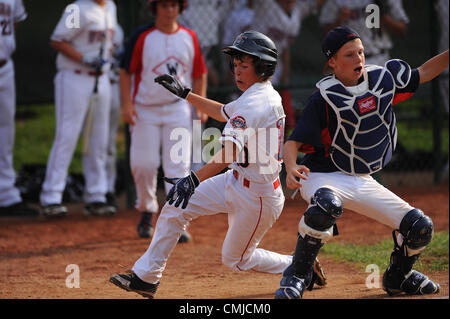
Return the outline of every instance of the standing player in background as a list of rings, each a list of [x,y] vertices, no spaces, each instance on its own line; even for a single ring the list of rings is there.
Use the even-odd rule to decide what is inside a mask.
[[[269,79],[276,69],[277,51],[273,41],[259,32],[247,31],[238,36],[232,45],[222,51],[231,56],[237,86],[243,93],[238,99],[225,105],[192,93],[173,76],[163,75],[154,79],[177,96],[187,100],[203,112],[215,119],[226,124],[220,139],[223,148],[216,153],[211,161],[196,172],[192,171],[185,177],[177,180],[167,197],[168,202],[162,209],[151,244],[143,256],[136,261],[131,274],[115,274],[109,280],[123,289],[136,292],[146,297],[153,298],[158,286],[168,258],[175,246],[179,236],[189,222],[201,216],[209,216],[221,213],[228,213],[229,228],[222,249],[222,262],[236,271],[251,270],[270,273],[281,273],[290,263],[293,257],[275,253],[257,247],[264,235],[279,217],[284,206],[284,197],[278,176],[281,169],[281,147],[283,140],[285,118],[279,94],[274,90]],[[225,173],[218,174],[228,166],[232,169]],[[270,130],[275,130],[277,134],[271,134]]]
[[[106,151],[108,139],[111,87],[108,73],[111,65],[106,61],[110,61],[114,34],[117,22],[116,7],[113,1],[107,0],[80,0],[73,3],[80,11],[79,26],[68,24],[72,10],[66,9],[55,29],[51,37],[51,46],[58,51],[56,62],[58,72],[54,78],[55,90],[56,130],[55,137],[48,161],[45,179],[40,196],[43,214],[50,217],[66,215],[67,211],[66,207],[62,205],[62,196],[69,166],[88,110],[90,97],[93,91],[97,73],[99,69],[98,85],[99,103],[96,108],[93,120],[93,129],[90,144],[89,153],[83,155],[83,171],[85,179],[85,190],[84,199],[86,203],[85,210],[85,215],[113,215],[116,211],[115,207],[106,204],[107,183],[106,162]],[[99,56],[102,49],[103,55]]]
[[[365,65],[363,45],[357,33],[347,27],[337,27],[328,33],[322,45],[322,50],[327,59],[327,65],[333,70],[333,74],[324,78],[316,84],[318,89],[310,98],[295,129],[285,145],[284,154],[287,175],[286,186],[292,189],[299,188],[303,198],[309,205],[299,223],[299,235],[292,264],[284,273],[275,297],[282,299],[300,299],[311,278],[314,260],[323,244],[337,233],[336,220],[341,217],[344,208],[364,215],[393,229],[394,246],[389,265],[383,276],[383,288],[390,295],[404,292],[408,294],[431,294],[439,292],[440,286],[412,268],[422,252],[432,239],[434,223],[419,209],[413,207],[377,182],[371,175],[386,166],[391,159],[396,146],[397,136],[396,122],[393,105],[411,97],[421,84],[430,81],[449,66],[449,50],[432,58],[416,69],[412,69],[406,62],[396,59],[387,61],[385,66]],[[307,153],[301,166],[296,163],[298,151]]]
[[[137,227],[138,236],[148,238],[152,236],[159,207],[156,193],[158,170],[161,164],[165,175],[169,177],[185,176],[189,174],[191,162],[192,134],[192,122],[191,107],[188,102],[175,96],[154,82],[157,76],[167,73],[177,77],[184,85],[193,86],[193,91],[202,96],[206,96],[207,71],[195,32],[179,25],[177,21],[178,14],[185,8],[185,2],[181,0],[149,0],[150,11],[156,16],[155,25],[148,25],[137,29],[131,37],[121,63],[120,80],[124,121],[130,124],[131,139],[130,154],[130,163],[137,193],[136,209],[142,214]],[[176,129],[184,129],[186,133],[179,142],[179,136],[171,137]],[[173,146],[182,143],[182,154],[171,154]],[[180,238],[180,242],[189,241],[190,236],[186,231]],[[170,184],[165,183],[166,194],[170,189]],[[179,159],[175,160],[172,155],[179,155]],[[159,153],[162,147],[162,159]]]
[[[407,25],[409,21],[402,4],[402,0],[327,0],[322,9],[319,21],[326,33],[335,27],[343,25],[347,26],[356,31],[361,37],[361,39],[365,46],[365,52],[366,64],[384,65],[385,62],[390,59],[390,51],[393,47],[391,36],[404,36],[407,32]],[[366,19],[370,13],[365,10],[369,4],[373,4],[377,5],[380,11],[380,27],[376,28],[369,28],[366,24]]]
[[[118,23],[114,34],[111,68],[109,74],[111,85],[111,105],[109,123],[109,135],[107,149],[106,169],[107,175],[107,185],[108,183],[106,198],[108,204],[117,208],[117,203],[115,197],[115,187],[117,175],[117,168],[116,164],[117,158],[117,152],[116,148],[117,136],[120,120],[121,100],[119,80],[120,66],[120,61],[124,52],[123,42],[124,38],[123,30]]]
[[[33,209],[23,202],[19,190],[15,186],[16,178],[13,165],[13,154],[15,134],[15,124],[16,92],[15,83],[14,64],[11,56],[15,50],[16,46],[15,37],[15,25],[27,18],[27,14],[23,5],[22,0],[0,0],[0,112],[1,116],[0,121],[0,216],[35,216],[39,215],[39,211]]]
[[[290,82],[291,56],[291,47],[293,40],[299,35],[302,20],[311,14],[317,13],[324,0],[254,0],[254,5],[255,15],[252,29],[256,30],[268,35],[275,43],[279,52],[279,65],[271,81],[274,86],[287,86]],[[295,127],[296,120],[296,116],[291,97],[290,91],[286,88],[280,88],[279,91],[282,98],[284,110],[286,114],[286,128],[288,132]]]

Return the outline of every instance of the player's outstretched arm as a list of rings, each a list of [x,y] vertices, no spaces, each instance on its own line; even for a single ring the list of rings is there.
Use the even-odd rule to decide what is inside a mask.
[[[219,121],[224,122],[228,120],[223,116],[221,111],[223,104],[201,96],[192,92],[190,88],[185,88],[177,78],[167,74],[165,74],[155,78],[155,82],[161,85],[174,94],[186,100],[195,106],[198,110]]]
[[[420,83],[424,83],[430,81],[443,72],[449,65],[449,50],[447,50],[442,53],[435,56],[427,61],[418,68],[419,73],[420,77]]]
[[[309,173],[309,169],[303,165],[298,165],[296,161],[297,160],[298,150],[302,144],[301,142],[298,142],[290,140],[284,144],[283,153],[283,160],[285,164],[286,170],[286,186],[291,189],[297,189],[302,186],[299,180],[302,179],[306,180]]]

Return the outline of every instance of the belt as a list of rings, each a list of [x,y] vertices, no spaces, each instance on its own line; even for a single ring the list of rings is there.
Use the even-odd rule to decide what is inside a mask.
[[[95,71],[83,71],[78,69],[73,71],[77,74],[85,74],[91,76],[96,76],[97,74],[97,72]],[[103,75],[103,72],[99,72],[98,74],[99,76]]]
[[[4,66],[8,61],[9,60],[0,60],[0,68]]]
[[[276,190],[280,185],[280,181],[278,177],[272,184],[273,184],[273,189]],[[245,178],[243,178],[243,186],[249,188],[250,188],[251,182]],[[239,172],[235,170],[233,170],[233,175],[237,181],[238,179],[239,181]],[[265,184],[260,184],[252,183],[255,185],[263,185]]]

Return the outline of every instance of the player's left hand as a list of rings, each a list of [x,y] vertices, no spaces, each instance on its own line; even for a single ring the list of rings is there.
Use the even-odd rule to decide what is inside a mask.
[[[177,78],[173,76],[168,74],[164,74],[164,75],[159,76],[154,79],[155,82],[161,85],[174,94],[180,97],[181,98],[186,99],[186,98],[191,91],[191,89],[184,86]]]
[[[166,199],[171,206],[175,202],[174,206],[177,207],[183,202],[182,209],[186,208],[190,199],[194,192],[196,187],[200,184],[200,182],[195,172],[191,171],[190,175],[180,179],[176,178],[168,178],[164,177],[165,181],[173,185],[174,185],[169,192]]]
[[[286,167],[286,186],[290,189],[297,189],[302,187],[300,180],[307,180],[310,170],[306,166],[302,165],[296,165],[293,167]]]

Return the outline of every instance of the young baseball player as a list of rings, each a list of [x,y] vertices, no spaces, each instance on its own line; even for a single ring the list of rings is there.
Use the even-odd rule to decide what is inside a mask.
[[[192,126],[191,107],[187,101],[172,94],[153,81],[157,76],[167,73],[177,77],[183,84],[192,87],[197,94],[206,96],[207,71],[195,32],[178,24],[177,18],[186,5],[183,0],[149,0],[150,11],[155,17],[155,24],[142,27],[135,31],[130,40],[121,63],[120,80],[124,121],[130,124],[131,141],[130,152],[130,164],[136,187],[137,195],[136,209],[142,214],[137,227],[138,236],[148,238],[152,236],[159,207],[156,194],[158,170],[161,164],[166,177],[176,177],[188,175],[190,170],[192,140],[191,136]],[[171,158],[171,149],[175,144],[182,145],[183,150],[178,159]],[[182,129],[186,132],[181,141],[171,136],[174,131]],[[179,241],[188,241],[191,237],[186,231]],[[170,184],[165,184],[166,194],[170,189]],[[162,148],[162,157],[159,153]]]
[[[32,208],[23,202],[19,190],[15,186],[15,172],[13,166],[13,153],[15,133],[15,119],[16,97],[14,64],[11,56],[16,47],[15,36],[15,25],[28,17],[23,4],[22,0],[0,0],[0,114],[1,114],[0,127],[0,216],[38,216],[40,212]]]
[[[393,109],[394,105],[412,96],[421,83],[428,82],[441,73],[448,66],[449,50],[432,58],[416,69],[411,68],[406,62],[396,59],[390,60],[383,66],[365,65],[364,47],[357,32],[347,27],[337,27],[329,32],[323,41],[322,50],[333,73],[317,82],[317,90],[310,98],[294,131],[285,145],[284,158],[287,173],[286,184],[290,189],[299,189],[304,200],[310,204],[299,223],[299,234],[292,265],[286,270],[274,298],[301,298],[311,278],[313,262],[323,244],[336,234],[336,220],[341,217],[344,208],[362,214],[394,229],[393,234],[394,246],[389,265],[383,277],[383,288],[389,295],[403,292],[409,294],[431,294],[439,292],[439,285],[411,268],[432,238],[433,226],[431,219],[418,208],[413,207],[377,182],[370,175],[386,166],[391,159],[397,140],[396,118]],[[296,163],[298,151],[307,153],[301,166]]]
[[[86,203],[85,210],[85,215],[114,215],[116,208],[107,204],[105,196],[107,191],[106,153],[108,139],[110,103],[110,83],[108,73],[110,66],[109,62],[113,44],[114,31],[117,23],[116,7],[113,1],[107,0],[94,0],[84,1],[80,0],[73,3],[78,10],[73,10],[71,6],[66,8],[51,37],[51,44],[58,52],[56,63],[58,71],[54,79],[55,91],[56,133],[48,161],[45,179],[40,196],[43,214],[49,217],[64,216],[67,212],[66,207],[62,205],[62,196],[69,166],[90,105],[89,101],[97,78],[98,82],[98,103],[92,110],[92,130],[89,140],[89,151],[83,155],[83,171],[85,179],[85,190],[84,199]],[[74,12],[79,12],[79,19],[70,18]],[[78,21],[79,25],[72,25],[67,21]]]
[[[250,270],[271,273],[281,273],[291,262],[292,256],[284,255],[258,248],[259,242],[281,214],[284,203],[284,197],[278,176],[281,169],[281,146],[283,141],[284,123],[285,117],[281,103],[281,98],[271,85],[269,78],[275,71],[277,56],[277,50],[272,40],[259,32],[247,31],[238,36],[232,45],[222,51],[232,57],[232,66],[237,86],[243,93],[238,99],[225,105],[194,94],[174,77],[169,75],[162,75],[154,80],[176,95],[186,100],[203,112],[217,120],[226,123],[220,140],[223,145],[210,162],[196,172],[191,171],[185,178],[171,180],[175,185],[170,191],[157,223],[153,239],[145,254],[135,262],[132,274],[115,274],[110,279],[113,283],[126,290],[138,293],[146,297],[153,298],[158,286],[169,255],[176,245],[178,238],[188,223],[201,216],[214,215],[220,213],[228,213],[229,228],[222,247],[222,263],[237,271]],[[227,167],[231,168],[224,173],[218,174]]]

